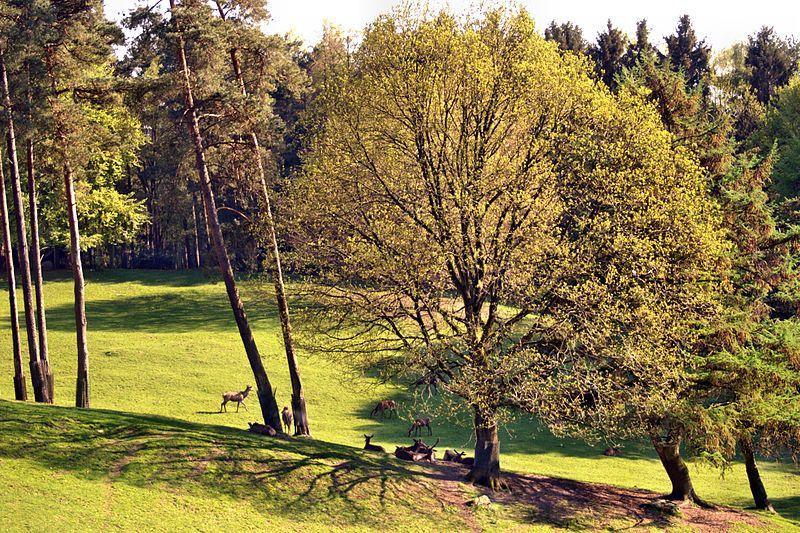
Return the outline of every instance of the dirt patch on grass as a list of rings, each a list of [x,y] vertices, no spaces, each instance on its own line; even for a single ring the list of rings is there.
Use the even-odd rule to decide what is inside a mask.
[[[766,525],[756,516],[741,510],[725,507],[706,509],[687,502],[679,504],[677,517],[661,512],[649,505],[661,498],[659,494],[644,490],[622,488],[610,485],[587,483],[572,480],[535,475],[505,474],[504,479],[509,487],[507,491],[490,492],[480,489],[480,493],[488,495],[491,501],[522,513],[522,519],[529,523],[539,523],[571,528],[623,527],[628,528],[665,528],[671,526],[684,526],[694,531],[709,532],[729,531],[743,525],[761,529]],[[461,483],[468,470],[462,466],[439,464],[433,469],[441,487],[441,495],[449,504],[458,506],[464,513],[471,514],[472,508],[467,506],[470,496],[465,485]],[[473,518],[467,522],[473,530],[481,529]]]

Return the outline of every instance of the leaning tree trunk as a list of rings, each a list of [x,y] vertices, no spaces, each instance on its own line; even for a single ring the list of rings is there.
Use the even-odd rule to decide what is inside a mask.
[[[272,274],[290,377],[292,392],[291,401],[295,431],[295,435],[311,436],[305,398],[297,358],[295,352],[291,326],[276,231],[272,210],[270,197],[258,139],[256,133],[250,132],[250,138],[254,161],[259,174],[263,197],[265,218],[267,223],[269,243],[273,259],[273,269]],[[233,70],[243,95],[247,97],[247,92],[238,58],[236,49],[232,49],[230,53]],[[224,11],[219,3],[220,15],[224,18]]]
[[[746,471],[751,492],[754,500],[755,508],[759,510],[767,510],[771,512],[775,511],[768,497],[756,463],[754,449],[750,438],[742,438],[740,441],[740,448],[745,461]]]
[[[38,214],[35,170],[34,165],[34,149],[32,139],[27,139],[27,154],[28,194],[31,225],[31,260],[36,298],[36,313],[40,358],[41,373],[45,376],[50,402],[54,401],[54,380],[49,360],[49,353],[47,336],[46,315],[44,303],[43,284]]]
[[[8,212],[5,181],[2,162],[2,150],[0,150],[0,215],[3,227],[3,251],[9,295],[10,315],[12,334],[12,343],[14,370],[14,387],[16,400],[24,401],[28,399],[24,372],[22,361],[16,293],[16,287],[14,265],[11,242],[11,232]]]
[[[475,417],[474,421],[476,438],[474,463],[467,477],[470,482],[488,487],[494,491],[503,485],[500,477],[499,440],[496,413],[475,407]]]
[[[655,437],[652,440],[655,449],[668,476],[672,485],[672,492],[666,496],[666,499],[678,501],[691,501],[702,506],[709,506],[705,502],[698,497],[693,487],[690,474],[688,467],[680,455],[680,447],[681,441],[680,437],[674,437],[666,440]]]
[[[56,138],[62,159],[63,176],[65,191],[66,209],[68,220],[70,239],[70,263],[73,276],[74,312],[76,327],[77,366],[75,407],[90,408],[89,367],[89,359],[87,341],[87,324],[85,306],[85,284],[82,265],[76,196],[74,186],[74,176],[68,152],[68,138],[63,126],[66,120],[61,111],[57,110],[54,114]],[[46,61],[53,94],[50,98],[55,98],[56,90],[56,79],[54,74],[51,55],[46,55]]]
[[[49,389],[47,379],[47,374],[41,363],[38,346],[38,339],[34,307],[28,244],[20,173],[17,154],[15,130],[12,109],[12,105],[4,55],[0,50],[0,81],[2,88],[6,119],[6,135],[10,173],[11,190],[15,213],[15,224],[17,235],[17,242],[18,260],[22,285],[26,327],[31,377],[36,402],[53,403],[48,393]]]
[[[197,171],[205,204],[205,210],[213,246],[220,270],[223,277],[235,320],[252,370],[256,381],[258,397],[265,423],[276,429],[281,427],[280,415],[275,397],[251,330],[242,301],[239,295],[232,268],[225,246],[224,239],[217,215],[217,211],[204,151],[200,129],[194,102],[191,80],[182,33],[175,16],[176,4],[175,0],[170,0],[170,8],[176,23],[178,57],[183,74],[183,85],[186,110],[185,117],[194,146]]]

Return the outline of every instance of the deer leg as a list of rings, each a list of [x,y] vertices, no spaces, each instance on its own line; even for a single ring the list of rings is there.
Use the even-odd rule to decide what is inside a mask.
[[[241,404],[241,402],[237,402],[237,407],[236,411],[237,413],[239,412],[239,408]]]
[[[223,401],[221,405],[220,412],[222,412],[224,407],[225,412],[227,412],[227,405],[226,407],[227,402],[225,401]]]
[[[427,427],[427,428],[429,432],[429,436],[433,435],[432,434],[432,430],[429,424]]]

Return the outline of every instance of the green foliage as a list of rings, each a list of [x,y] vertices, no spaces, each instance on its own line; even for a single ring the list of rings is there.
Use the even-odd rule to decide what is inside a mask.
[[[753,142],[764,151],[770,151],[774,145],[777,150],[777,159],[773,173],[774,188],[782,196],[786,198],[795,198],[800,196],[800,137],[800,77],[794,77],[788,85],[777,90],[776,94],[768,110],[762,127],[754,136]]]
[[[448,391],[491,416],[509,406],[536,413],[560,431],[582,431],[587,435],[639,435],[649,415],[667,408],[681,375],[684,338],[692,321],[705,311],[709,292],[701,283],[720,252],[700,169],[686,151],[675,148],[652,107],[627,90],[616,97],[590,79],[587,62],[575,54],[563,54],[536,34],[528,14],[497,11],[463,25],[444,13],[425,19],[386,16],[371,26],[349,66],[321,97],[326,124],[314,147],[308,172],[293,189],[298,262],[317,273],[327,289],[316,295],[328,321],[318,325],[348,357],[362,356],[392,371],[440,376]]]

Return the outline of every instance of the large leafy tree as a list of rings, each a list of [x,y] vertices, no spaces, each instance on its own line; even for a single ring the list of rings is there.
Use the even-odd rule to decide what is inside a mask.
[[[330,83],[318,100],[324,118],[305,172],[294,190],[298,260],[321,275],[313,311],[319,313],[318,332],[328,337],[325,348],[374,363],[391,372],[434,375],[450,395],[463,401],[473,413],[476,442],[471,480],[494,487],[499,483],[499,425],[506,410],[514,407],[538,415],[558,431],[580,416],[593,421],[588,433],[642,434],[648,415],[670,402],[685,354],[678,348],[688,323],[703,306],[707,295],[697,282],[716,254],[715,233],[709,222],[698,166],[681,150],[675,150],[653,109],[629,93],[616,97],[591,79],[587,62],[575,54],[564,54],[538,36],[527,13],[491,12],[462,24],[444,12],[434,17],[385,16],[375,22],[335,83]]]

